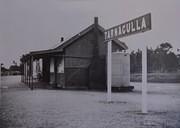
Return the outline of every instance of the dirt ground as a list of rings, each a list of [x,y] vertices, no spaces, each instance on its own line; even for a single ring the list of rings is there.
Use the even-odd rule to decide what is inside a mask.
[[[141,83],[131,83],[135,88],[133,92],[125,93],[113,93],[112,96],[113,103],[106,103],[106,92],[84,91],[53,90],[41,89],[36,89],[32,91],[23,84],[19,82],[20,77],[14,76],[16,77],[2,77],[2,86],[8,86],[8,88],[3,89],[1,94],[0,119],[0,128],[180,128],[180,84],[148,84],[148,114],[141,114]]]

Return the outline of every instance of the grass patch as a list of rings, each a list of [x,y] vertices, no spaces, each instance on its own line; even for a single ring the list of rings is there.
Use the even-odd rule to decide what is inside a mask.
[[[175,72],[177,73],[148,73],[148,82],[152,82],[163,83],[180,83],[180,72]],[[142,74],[140,73],[133,73],[132,75],[131,73],[130,81],[133,82],[141,82],[142,78]]]

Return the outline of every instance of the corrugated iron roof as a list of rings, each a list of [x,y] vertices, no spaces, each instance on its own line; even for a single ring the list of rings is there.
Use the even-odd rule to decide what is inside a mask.
[[[62,42],[56,47],[51,49],[43,50],[36,51],[32,51],[28,54],[33,55],[39,55],[53,53],[63,52],[64,48],[65,48],[76,40],[88,33],[90,31],[94,29],[95,25],[96,24],[93,24],[91,25],[85,29],[81,31],[81,32],[70,38],[69,39]],[[120,41],[117,39],[113,40],[113,42],[114,42],[120,46],[125,50],[128,49],[128,48],[124,42]],[[98,25],[97,24],[97,28],[101,31],[100,32],[104,33],[105,30],[102,26]]]

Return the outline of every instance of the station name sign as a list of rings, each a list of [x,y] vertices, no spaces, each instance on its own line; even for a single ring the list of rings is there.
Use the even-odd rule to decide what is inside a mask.
[[[105,37],[105,41],[107,41],[118,38],[127,36],[138,33],[143,32],[150,30],[151,30],[151,14],[149,13],[147,14],[142,16],[129,21],[119,25],[113,27],[104,31]]]

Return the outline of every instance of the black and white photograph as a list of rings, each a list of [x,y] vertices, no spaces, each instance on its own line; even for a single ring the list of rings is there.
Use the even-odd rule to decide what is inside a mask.
[[[69,0],[0,0],[0,128],[180,128],[180,14],[180,0]]]

